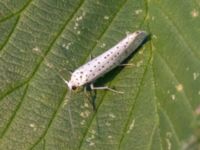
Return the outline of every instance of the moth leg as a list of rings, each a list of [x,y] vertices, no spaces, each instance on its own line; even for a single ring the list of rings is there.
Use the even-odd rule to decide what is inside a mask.
[[[84,86],[84,92],[87,98],[87,99],[92,106],[94,111],[96,111],[96,102],[95,104],[96,96],[96,91],[93,95],[92,90],[91,92],[90,90],[88,95],[87,86]]]
[[[91,53],[90,55],[90,59],[91,61],[94,57]]]
[[[134,64],[132,63],[129,63],[125,64],[119,64],[119,66],[134,66]]]
[[[125,93],[121,91],[117,91],[113,89],[106,86],[104,87],[94,87],[94,85],[92,84],[90,84],[90,88],[93,90],[107,90],[117,93],[122,94]]]
[[[87,94],[87,87],[85,85],[83,88],[85,94]]]

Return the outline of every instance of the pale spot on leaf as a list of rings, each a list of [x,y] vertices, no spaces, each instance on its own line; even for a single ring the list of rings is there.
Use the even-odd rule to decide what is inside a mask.
[[[135,14],[137,14],[137,15],[141,13],[142,13],[143,10],[141,9],[137,9],[139,10],[135,10]]]
[[[41,51],[38,47],[34,47],[32,50],[35,52],[40,52]]]
[[[115,115],[111,113],[110,115],[109,113],[109,117],[113,118],[117,118],[116,117]]]
[[[182,84],[178,84],[177,86],[176,84],[176,90],[179,92],[183,91],[183,85]]]
[[[103,48],[107,45],[105,43],[101,43],[103,44],[99,47]]]
[[[79,123],[82,125],[84,125],[86,122],[87,121],[83,120]]]
[[[199,16],[199,12],[195,9],[194,8],[191,12],[192,17],[195,18]]]
[[[112,136],[110,135],[107,137],[110,139],[112,139]]]
[[[94,146],[96,144],[94,142],[90,142],[89,144],[90,146]]]
[[[171,96],[172,100],[175,100],[176,98],[176,97],[173,93]]]
[[[196,72],[194,72],[193,75],[193,79],[196,80],[199,76],[200,74]]]
[[[135,122],[135,120],[132,120],[132,121],[127,132],[127,133],[131,133],[129,132],[134,128]]]
[[[107,20],[109,19],[109,16],[104,16],[104,19]]]
[[[37,130],[37,128],[35,124],[33,123],[32,122],[29,126],[35,131]]]
[[[111,123],[107,122],[104,124],[107,126],[111,126]]]
[[[81,32],[82,31],[77,31],[78,36]]]
[[[86,118],[90,115],[90,113],[87,109],[86,111],[80,113],[80,115],[81,117]]]
[[[200,105],[196,108],[195,113],[196,115],[200,115]]]

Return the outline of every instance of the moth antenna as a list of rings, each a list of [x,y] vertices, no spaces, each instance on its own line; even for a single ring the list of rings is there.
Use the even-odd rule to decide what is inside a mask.
[[[69,85],[69,81],[67,81],[64,77],[59,74],[58,74],[61,79],[67,84],[68,87]]]
[[[70,75],[72,75],[73,71],[65,68],[62,70],[67,70],[65,71],[69,72]]]
[[[52,68],[52,66],[49,68],[57,70],[55,71],[58,76],[63,80],[66,85],[67,83],[68,88],[69,86],[69,81],[67,80],[60,74],[60,70],[59,70],[55,67],[53,66]]]
[[[48,63],[47,65],[49,68],[53,68],[54,69],[58,72],[60,73],[60,70],[59,70],[54,66],[53,65]],[[71,76],[73,72],[71,69],[70,69],[65,68],[61,70],[66,70]],[[69,82],[68,81],[64,79],[64,77],[59,74],[58,74],[67,85],[68,85]],[[43,59],[45,59],[45,58],[44,54],[40,54]]]
[[[74,129],[74,125],[72,117],[71,108],[69,103],[68,107],[68,111],[70,124],[72,129],[72,134],[74,137],[75,134]],[[71,92],[69,93],[70,95],[71,97]]]
[[[63,76],[58,73],[58,75],[64,82],[68,87],[69,89],[70,85],[69,87],[69,81],[64,78]]]
[[[58,69],[52,64],[48,62],[46,62],[46,63],[48,67],[48,68],[52,69],[56,69],[54,70],[57,75],[63,80],[66,85],[67,83],[68,89],[70,86],[69,85],[69,81],[68,81],[60,74],[60,70]],[[38,55],[42,57],[42,59],[46,60],[45,56],[46,57],[47,56],[43,53],[37,53],[41,55]],[[70,73],[70,75],[72,75],[72,71],[65,68],[61,70],[68,70],[66,71]],[[34,48],[36,50],[39,48]]]

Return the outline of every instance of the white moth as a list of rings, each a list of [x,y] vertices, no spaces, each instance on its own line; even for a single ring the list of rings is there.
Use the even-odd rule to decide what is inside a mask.
[[[91,60],[74,71],[71,75],[71,79],[68,81],[64,80],[65,82],[68,86],[70,90],[75,90],[79,87],[89,84],[90,84],[91,89],[105,89],[110,90],[115,92],[119,92],[107,87],[94,87],[92,83],[97,79],[105,74],[114,68],[119,65],[132,53],[139,47],[146,38],[148,34],[144,31],[137,31],[131,34],[130,34],[113,47],[97,57]]]

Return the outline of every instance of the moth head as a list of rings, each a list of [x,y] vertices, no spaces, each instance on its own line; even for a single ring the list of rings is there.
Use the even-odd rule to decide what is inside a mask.
[[[77,85],[70,81],[69,82],[65,82],[67,85],[70,91],[76,91],[77,92],[82,91],[82,86]]]

